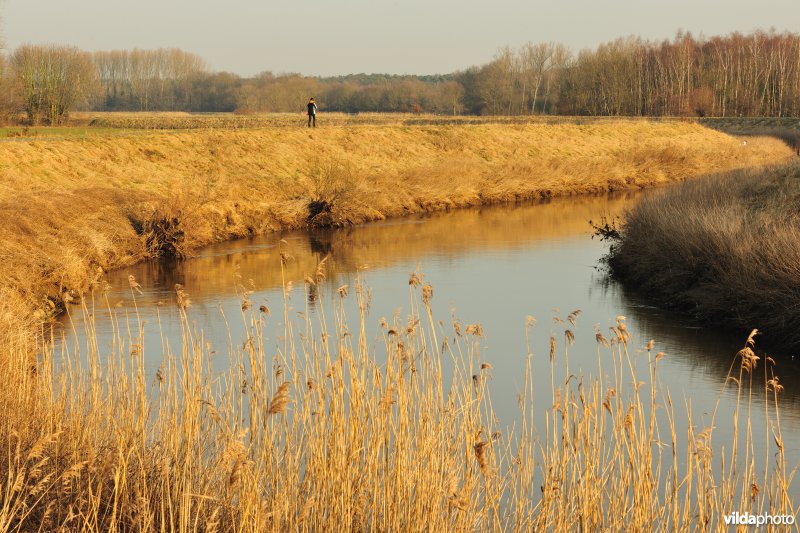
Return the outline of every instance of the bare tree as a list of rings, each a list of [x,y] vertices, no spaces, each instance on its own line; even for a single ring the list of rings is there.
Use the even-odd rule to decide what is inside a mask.
[[[547,74],[553,67],[553,62],[552,60],[557,48],[556,43],[541,43],[535,44],[528,42],[520,49],[519,54],[522,67],[522,78],[524,82],[522,90],[524,109],[529,109],[530,113],[535,113],[538,95]],[[526,94],[526,89],[530,91],[529,95]]]
[[[136,50],[124,51],[94,52],[93,59],[103,90],[102,108],[109,110],[154,110],[163,111],[186,110],[192,106],[192,91],[197,85],[197,80],[206,73],[205,62],[198,56],[178,49]]]
[[[92,97],[95,89],[96,73],[89,55],[73,47],[57,46],[40,46],[26,45],[17,49],[12,56],[12,65],[22,103],[30,121],[35,125],[45,122],[59,125],[76,105]]]
[[[0,15],[0,121],[6,121],[14,112],[15,106],[12,82],[12,79],[9,72],[8,63],[6,56],[4,33],[2,29],[3,19]],[[0,0],[0,5],[2,4],[2,0]]]
[[[454,81],[449,81],[440,84],[438,88],[443,100],[447,107],[445,108],[448,113],[452,107],[452,115],[460,114],[463,110],[463,103],[464,89],[462,85]]]
[[[16,109],[26,111],[31,122],[57,123],[93,93],[93,78],[100,79],[98,110],[205,111],[301,111],[308,97],[314,94],[327,111],[359,111],[459,113],[510,115],[545,113],[620,115],[797,116],[800,112],[800,34],[770,30],[705,39],[680,32],[671,40],[651,42],[635,37],[618,39],[574,54],[565,46],[557,43],[528,43],[517,49],[502,47],[490,62],[448,75],[414,76],[363,74],[323,78],[290,73],[243,78],[229,73],[209,73],[201,57],[176,49],[94,52],[92,69],[86,66],[87,55],[72,48],[23,46],[6,62],[0,54],[0,109],[14,109],[12,93],[17,100]],[[14,81],[15,92],[7,89],[10,78]]]

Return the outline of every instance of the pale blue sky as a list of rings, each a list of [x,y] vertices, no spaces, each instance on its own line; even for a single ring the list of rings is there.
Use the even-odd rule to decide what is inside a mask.
[[[74,45],[87,50],[175,47],[200,54],[212,70],[225,70],[248,76],[265,70],[320,75],[372,72],[420,74],[447,73],[489,61],[501,45],[516,47],[528,41],[557,41],[578,49],[632,34],[657,40],[673,37],[678,28],[709,36],[774,27],[779,31],[800,32],[800,5],[797,0],[678,0],[657,2],[646,0],[498,0],[488,1],[466,0],[343,0],[339,1],[311,0],[0,0],[0,11],[7,48],[11,49],[23,43],[53,43]]]

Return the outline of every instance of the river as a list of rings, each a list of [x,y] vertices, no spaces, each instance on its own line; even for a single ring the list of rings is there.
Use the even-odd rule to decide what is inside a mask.
[[[291,232],[210,246],[188,261],[143,263],[109,274],[107,300],[118,321],[139,319],[145,323],[145,357],[150,380],[162,362],[162,338],[179,339],[181,328],[174,287],[181,283],[192,302],[188,316],[209,342],[220,349],[244,343],[246,331],[241,318],[242,296],[246,290],[253,309],[268,307],[276,333],[269,341],[278,346],[283,314],[283,282],[292,282],[291,315],[315,313],[318,307],[338,298],[337,288],[347,285],[351,290],[347,300],[351,315],[356,316],[353,288],[359,281],[371,291],[367,338],[378,339],[381,318],[408,314],[410,273],[419,272],[433,287],[432,304],[436,318],[450,324],[455,316],[462,324],[479,323],[483,328],[482,357],[492,365],[490,384],[494,409],[501,422],[514,423],[527,350],[525,336],[527,316],[537,319],[529,334],[533,356],[549,369],[550,336],[563,339],[565,326],[574,329],[575,343],[570,349],[570,371],[590,378],[597,370],[596,329],[610,337],[608,328],[622,314],[634,338],[630,345],[636,364],[646,367],[645,345],[653,338],[656,351],[667,354],[659,363],[660,385],[671,392],[678,425],[687,423],[686,409],[688,405],[698,432],[710,421],[710,413],[719,397],[721,413],[734,406],[736,388],[723,383],[729,367],[749,332],[712,331],[694,326],[691,320],[654,308],[606,277],[599,263],[608,245],[593,237],[589,220],[619,216],[645,194],[659,194],[653,191],[598,197],[576,197],[526,205],[486,207],[392,220],[342,229]],[[800,461],[800,377],[791,354],[774,355],[785,391],[780,395],[781,421],[787,458],[791,467]],[[63,321],[63,344],[77,349],[86,342],[80,309],[75,305]],[[101,350],[112,343],[115,320],[98,296],[93,321]],[[756,445],[764,444],[764,392],[754,398],[753,426],[757,432]],[[317,292],[304,285],[303,278],[313,273],[325,258],[326,278]],[[714,431],[715,442],[730,442],[733,426],[719,416]],[[581,309],[575,329],[565,321],[568,313]],[[216,371],[225,372],[226,358],[220,357],[213,362]],[[129,275],[141,285],[141,294],[129,288]],[[288,258],[282,270],[279,249]],[[541,382],[549,386],[549,370]],[[546,404],[549,390],[541,394]]]

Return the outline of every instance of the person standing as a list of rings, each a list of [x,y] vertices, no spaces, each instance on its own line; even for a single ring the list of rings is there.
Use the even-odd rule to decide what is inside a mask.
[[[307,105],[308,121],[308,127],[311,128],[313,122],[313,127],[316,128],[316,116],[317,106],[313,97],[308,100],[309,101]]]

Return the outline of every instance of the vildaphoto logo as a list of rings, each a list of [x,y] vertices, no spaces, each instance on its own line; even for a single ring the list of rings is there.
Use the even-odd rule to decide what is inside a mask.
[[[758,526],[765,525],[793,525],[795,522],[795,516],[789,515],[752,514],[748,512],[743,513],[736,512],[724,516],[725,525],[754,525]]]

